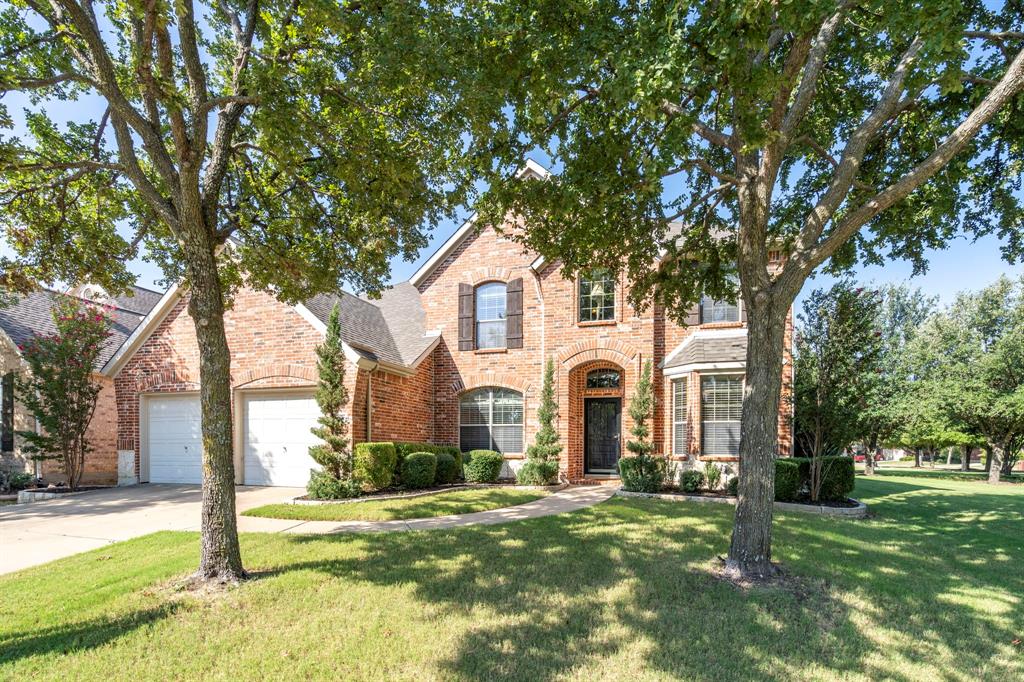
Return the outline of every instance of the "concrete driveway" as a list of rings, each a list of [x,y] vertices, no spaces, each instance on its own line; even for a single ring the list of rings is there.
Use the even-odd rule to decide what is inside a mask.
[[[0,575],[106,545],[163,530],[199,530],[201,517],[201,490],[199,486],[189,485],[144,484],[135,486],[85,492],[62,499],[0,507]],[[236,490],[236,504],[239,511],[267,504],[287,501],[306,492],[299,488],[240,486]]]

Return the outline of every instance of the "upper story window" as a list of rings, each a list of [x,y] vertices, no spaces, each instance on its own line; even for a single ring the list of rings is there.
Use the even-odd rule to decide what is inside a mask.
[[[588,372],[586,379],[586,386],[588,389],[611,388],[619,388],[622,375],[618,371],[611,369],[598,369]]]
[[[579,277],[579,322],[611,321],[615,319],[615,282],[614,275],[609,269],[596,269]]]
[[[483,349],[506,348],[506,315],[507,295],[506,284],[498,282],[491,282],[477,286],[475,294],[475,300],[476,348]]]
[[[740,322],[740,313],[739,302],[733,303],[715,300],[706,296],[701,300],[701,323]]]

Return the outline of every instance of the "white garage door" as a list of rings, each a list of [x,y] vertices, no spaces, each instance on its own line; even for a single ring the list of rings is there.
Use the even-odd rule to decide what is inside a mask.
[[[201,484],[202,478],[201,416],[198,396],[179,396],[175,397],[152,397],[147,400],[149,477],[151,483],[180,483]]]
[[[248,485],[270,485],[303,487],[308,483],[310,470],[319,466],[308,456],[309,447],[320,442],[309,430],[315,426],[320,412],[314,398],[307,394],[280,394],[272,396],[246,396],[245,404],[244,482]]]

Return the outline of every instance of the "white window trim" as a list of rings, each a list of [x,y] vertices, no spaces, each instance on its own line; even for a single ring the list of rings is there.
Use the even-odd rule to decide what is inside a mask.
[[[507,283],[497,280],[490,280],[476,285],[473,292],[474,298],[474,345],[476,349],[487,350],[507,348],[507,335],[508,331],[507,324]],[[504,290],[503,294],[506,302],[505,317],[501,317],[492,319],[484,319],[479,316],[480,307],[478,298],[481,288],[496,285],[500,285]],[[487,324],[498,322],[504,323],[503,343],[501,345],[484,347],[480,346],[480,342],[479,325],[482,323]]]
[[[690,375],[688,374],[675,379],[671,382],[672,392],[672,456],[690,456],[688,425],[689,409],[688,411],[689,395],[689,388]],[[684,384],[688,403],[683,406],[683,421],[676,421],[677,407],[677,399],[676,384]],[[676,437],[677,431],[676,427],[681,424],[684,425],[684,439],[683,448],[681,452],[677,448],[678,443]]]
[[[703,407],[703,382],[705,378],[722,377],[740,377],[741,399],[741,415],[739,421],[742,425],[742,400],[745,389],[745,372],[738,372],[717,371],[715,372],[705,372],[700,374],[699,379],[699,398],[701,402],[700,427],[700,456],[740,456],[738,452],[734,455],[726,453],[712,453],[704,452],[704,429],[705,419]]]
[[[609,271],[613,289],[612,293],[613,297],[613,301],[611,317],[607,319],[602,319],[586,320],[582,319],[582,314],[583,308],[581,304],[582,292],[582,284],[584,280],[593,281],[590,276],[595,270],[600,268],[595,268],[586,273],[579,273],[576,278],[576,323],[584,325],[613,324],[617,322],[619,318],[620,292],[619,279],[615,273]]]

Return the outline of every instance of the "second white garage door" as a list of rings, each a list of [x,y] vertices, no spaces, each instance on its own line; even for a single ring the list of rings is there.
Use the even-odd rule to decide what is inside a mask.
[[[304,487],[308,482],[310,469],[319,467],[308,455],[309,447],[320,442],[309,430],[316,425],[320,410],[311,394],[277,394],[267,396],[251,395],[244,398],[245,429],[244,436],[244,484],[249,485],[271,485]]]

